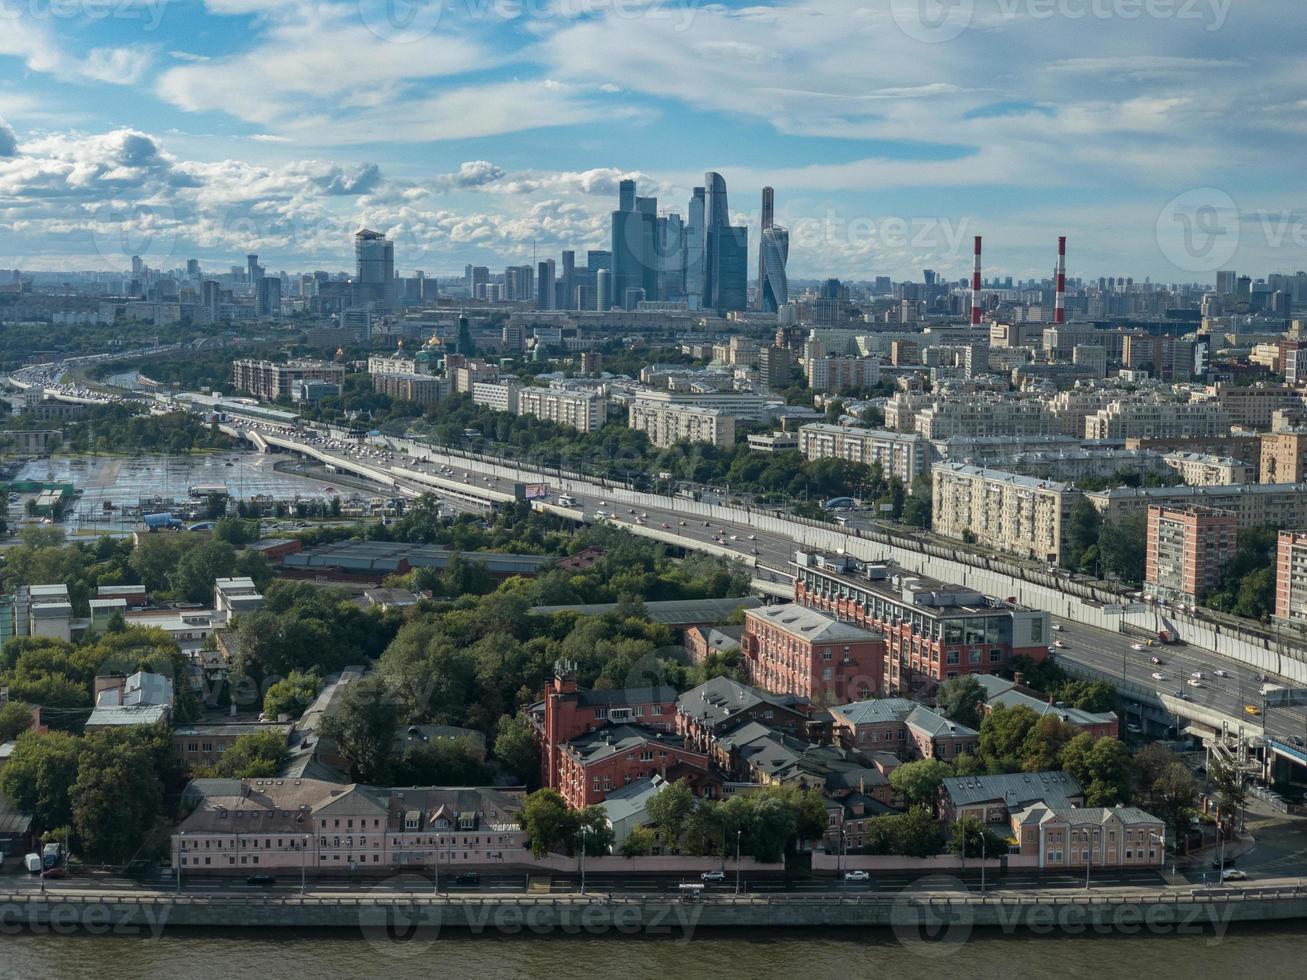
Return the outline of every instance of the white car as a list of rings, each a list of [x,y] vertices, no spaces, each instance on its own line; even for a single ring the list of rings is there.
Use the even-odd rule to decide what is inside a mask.
[[[1157,680],[1161,680],[1165,679],[1165,675],[1160,672],[1154,671],[1151,675],[1153,679]]]
[[[1054,623],[1051,628],[1055,631],[1061,631],[1065,628],[1060,624]]]
[[[844,881],[867,881],[871,878],[869,872],[862,870],[851,870],[844,874]]]
[[[1247,875],[1243,870],[1231,868],[1223,871],[1221,875],[1222,882],[1235,881],[1243,881],[1247,880]]]
[[[700,877],[703,882],[712,882],[723,881],[725,878],[725,872],[722,870],[710,870],[702,873]]]
[[[1142,651],[1146,648],[1140,643],[1136,642],[1131,644],[1131,649],[1135,651]]]
[[[1057,648],[1063,648],[1067,645],[1063,641],[1059,639],[1054,641],[1054,646]]]
[[[1196,670],[1191,673],[1190,678],[1197,680],[1202,680],[1204,676],[1202,670]]]
[[[1201,681],[1196,679],[1189,679],[1187,682],[1188,686],[1195,688],[1202,688],[1203,686]]]
[[[1214,671],[1215,676],[1224,678],[1229,676],[1227,671],[1223,668],[1219,668]]]

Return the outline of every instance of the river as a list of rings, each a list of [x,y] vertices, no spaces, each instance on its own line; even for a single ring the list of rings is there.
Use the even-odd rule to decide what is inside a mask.
[[[1299,924],[1235,926],[1221,938],[1213,934],[1110,936],[1005,936],[997,932],[979,932],[958,944],[903,945],[889,931],[841,932],[702,932],[687,942],[678,936],[520,936],[488,938],[458,934],[419,937],[408,943],[307,931],[167,932],[161,937],[8,934],[0,927],[0,976],[8,980],[123,980],[141,978],[289,977],[316,980],[384,976],[386,980],[597,976],[644,978],[712,977],[769,978],[881,977],[905,980],[953,975],[971,980],[1056,976],[1060,980],[1090,980],[1253,975],[1262,980],[1302,975],[1307,939]]]

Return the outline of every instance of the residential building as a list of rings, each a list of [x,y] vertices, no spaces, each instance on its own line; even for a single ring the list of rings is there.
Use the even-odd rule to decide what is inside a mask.
[[[744,632],[741,638],[742,664],[748,682],[773,693],[796,694],[822,705],[841,703],[850,698],[864,699],[881,690],[886,641],[878,633],[838,620],[801,604],[782,604],[746,611]]]
[[[474,382],[472,388],[472,396],[475,404],[487,407],[494,411],[518,414],[518,393],[521,387],[513,382]]]
[[[607,400],[595,391],[552,388],[521,387],[517,395],[517,415],[528,415],[573,428],[582,433],[595,432],[604,425],[607,415]]]
[[[724,448],[733,446],[735,442],[735,417],[723,411],[691,404],[659,403],[637,399],[628,406],[628,424],[631,429],[645,433],[653,445],[663,449],[681,441],[704,442]]]
[[[669,686],[626,688],[599,691],[578,688],[573,668],[566,664],[558,664],[555,678],[545,690],[543,700],[532,705],[526,714],[541,745],[541,783],[543,787],[561,790],[562,755],[568,742],[611,724],[638,724],[642,729],[671,733],[675,730],[676,690]]]
[[[1261,448],[1259,477],[1261,483],[1307,483],[1307,428],[1290,428],[1261,435]]]
[[[725,626],[694,626],[685,630],[683,644],[693,663],[700,664],[706,661],[710,656],[738,652],[743,629],[743,625]]]
[[[216,765],[223,755],[239,737],[255,733],[274,732],[285,739],[291,730],[289,724],[275,724],[244,722],[198,724],[174,728],[171,736],[174,749],[188,771],[192,772],[199,768],[210,768]]]
[[[233,361],[233,386],[236,390],[246,392],[263,401],[274,401],[282,397],[290,398],[293,382],[315,379],[337,384],[343,384],[345,370],[343,365],[324,361],[302,360],[292,360],[282,365],[271,361],[245,358]]]
[[[1162,438],[1209,438],[1226,435],[1230,426],[1229,417],[1218,403],[1206,402],[1116,401],[1087,416],[1084,425],[1084,438],[1089,439],[1107,440]]]
[[[927,473],[930,445],[926,439],[918,434],[811,422],[799,428],[799,451],[809,460],[836,458],[864,465],[879,464],[887,477],[897,477],[909,488],[917,477]]]
[[[1071,511],[1083,495],[1074,485],[958,463],[944,462],[933,466],[932,527],[936,534],[971,541],[984,547],[1031,557],[1057,564],[1061,562]]]
[[[809,387],[815,392],[836,393],[848,388],[872,388],[880,382],[880,359],[875,357],[824,356],[808,358],[805,365],[805,371]]]
[[[1257,482],[1257,469],[1253,464],[1232,458],[1202,453],[1177,451],[1162,456],[1166,466],[1178,473],[1187,485],[1237,485]]]
[[[603,802],[612,790],[618,790],[639,780],[656,776],[668,781],[684,780],[702,795],[714,795],[709,788],[715,781],[710,773],[707,755],[687,747],[683,739],[660,729],[629,723],[612,723],[592,732],[575,737],[561,746],[558,756],[557,790],[571,807],[578,809]]]
[[[1277,541],[1275,617],[1285,620],[1307,621],[1307,531],[1281,530]]]
[[[447,380],[423,373],[387,373],[374,373],[370,375],[373,391],[399,401],[411,402],[423,408],[428,408],[438,404],[443,396],[449,392],[449,384]]]
[[[752,452],[767,453],[778,453],[798,450],[800,445],[800,436],[798,432],[775,431],[768,433],[751,433],[746,436],[748,447]]]
[[[247,874],[262,872],[329,874],[418,867],[447,869],[517,863],[529,854],[519,820],[521,792],[491,788],[375,787],[302,778],[261,779],[202,779],[192,781],[183,793],[182,804],[187,813],[172,836],[172,863],[184,880],[187,872]]]
[[[1107,520],[1118,520],[1126,515],[1144,512],[1151,506],[1178,508],[1201,506],[1231,511],[1237,515],[1239,528],[1262,526],[1291,527],[1307,526],[1307,485],[1278,483],[1274,484],[1247,484],[1227,486],[1119,487],[1084,494],[1086,498]]]
[[[947,826],[964,816],[973,816],[984,824],[1008,826],[1013,816],[1036,804],[1043,804],[1055,810],[1084,806],[1084,792],[1076,778],[1065,771],[1042,771],[1027,773],[947,777],[941,788],[940,809],[941,821]]]
[[[884,635],[886,647],[881,686],[871,692],[909,695],[928,699],[941,681],[965,674],[985,674],[1005,671],[1013,656],[1026,656],[1038,662],[1047,658],[1051,634],[1049,613],[990,598],[972,588],[949,584],[882,563],[860,561],[846,555],[798,551],[795,560],[795,602]]]
[[[717,743],[726,735],[747,724],[756,723],[773,730],[796,736],[807,735],[815,721],[816,709],[809,699],[790,693],[776,694],[723,677],[718,677],[684,693],[677,699],[675,729],[690,747],[708,754],[723,772],[729,770],[729,760],[716,750]]]
[[[833,737],[838,745],[866,754],[882,751],[890,751],[902,761],[917,759],[938,759],[951,762],[960,754],[975,754],[980,732],[956,722],[918,702],[902,697],[891,697],[867,700],[831,707]]]
[[[1201,599],[1220,585],[1224,568],[1234,557],[1237,544],[1238,522],[1235,513],[1204,507],[1171,508],[1151,505],[1148,510],[1145,584],[1160,597],[1191,602]]]
[[[1038,868],[1048,870],[1087,869],[1091,875],[1094,869],[1149,867],[1162,868],[1165,858],[1166,827],[1164,821],[1136,807],[1088,808],[1057,806],[1040,801],[1010,814],[1011,837],[1017,842],[1016,853],[1038,857]]]

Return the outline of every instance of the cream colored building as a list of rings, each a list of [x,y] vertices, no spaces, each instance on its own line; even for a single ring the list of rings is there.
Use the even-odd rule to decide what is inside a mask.
[[[1072,509],[1084,495],[1072,485],[958,463],[938,463],[933,468],[932,522],[935,533],[948,537],[971,540],[984,547],[1059,563],[1062,557],[1064,532]]]
[[[799,451],[809,460],[836,458],[865,465],[879,463],[887,476],[894,476],[909,486],[917,476],[927,472],[930,443],[920,435],[879,429],[870,429],[821,423],[810,423],[799,428]]]
[[[628,426],[634,430],[644,432],[655,447],[666,448],[679,441],[706,442],[723,447],[731,447],[735,441],[735,417],[717,409],[673,403],[636,400],[629,405]]]
[[[1177,451],[1165,454],[1163,459],[1166,465],[1179,474],[1184,483],[1195,486],[1202,485],[1237,485],[1257,482],[1257,470],[1252,464],[1229,457],[1201,453]]]
[[[1230,424],[1228,415],[1219,404],[1212,402],[1186,403],[1151,401],[1117,401],[1086,417],[1083,436],[1087,439],[1172,438],[1204,438],[1225,435],[1229,432]]]
[[[607,401],[595,391],[575,391],[564,389],[523,387],[517,391],[517,415],[528,415],[574,428],[583,433],[593,432],[602,427],[606,419]]]

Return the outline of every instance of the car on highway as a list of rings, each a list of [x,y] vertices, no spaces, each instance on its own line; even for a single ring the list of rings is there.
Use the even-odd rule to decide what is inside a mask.
[[[1260,707],[1255,705],[1247,704],[1244,707],[1244,712],[1249,715],[1254,716],[1260,716],[1262,712]]]
[[[1127,723],[1126,729],[1129,734],[1136,735],[1142,734],[1143,730],[1141,726],[1135,723]]]
[[[1151,675],[1152,678],[1156,680],[1161,680],[1165,679],[1165,675],[1158,671],[1154,671]]]
[[[1203,686],[1201,680],[1192,678],[1187,681],[1188,686],[1195,688],[1202,688]]]
[[[1060,624],[1054,623],[1051,628],[1055,631],[1061,631],[1065,628]]]
[[[1214,675],[1218,677],[1224,678],[1229,676],[1228,671],[1222,668],[1218,668],[1214,671]]]
[[[711,870],[703,872],[700,876],[701,881],[706,882],[715,882],[724,881],[726,873],[722,870]]]
[[[1236,868],[1228,868],[1220,874],[1222,882],[1239,881],[1243,881],[1247,880],[1248,876],[1244,871]]]
[[[276,880],[275,875],[264,873],[250,875],[247,879],[247,884],[258,886],[270,886],[275,884]]]
[[[867,881],[871,878],[869,872],[862,870],[852,870],[845,873],[843,877],[845,881]]]
[[[45,879],[61,879],[66,876],[66,872],[64,868],[58,865],[46,869],[41,872],[41,877]]]
[[[473,872],[464,872],[457,875],[455,879],[455,884],[460,885],[476,885],[480,883],[480,874]]]
[[[1131,649],[1135,651],[1142,651],[1146,648],[1140,643],[1136,642],[1131,644]]]
[[[1190,678],[1197,680],[1201,680],[1205,677],[1201,670],[1196,670],[1190,673]]]
[[[1066,648],[1066,643],[1059,639],[1054,641],[1054,646],[1057,648]]]
[[[1149,658],[1151,664],[1159,666],[1164,664],[1163,659],[1157,656],[1153,656]]]

